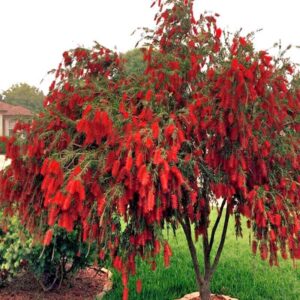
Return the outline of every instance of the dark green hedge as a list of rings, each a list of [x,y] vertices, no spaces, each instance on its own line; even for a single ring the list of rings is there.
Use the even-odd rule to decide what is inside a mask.
[[[5,143],[2,141],[0,141],[0,154],[4,154],[5,152]]]

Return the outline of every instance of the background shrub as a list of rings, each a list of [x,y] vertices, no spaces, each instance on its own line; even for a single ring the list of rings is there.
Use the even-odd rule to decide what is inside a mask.
[[[58,227],[54,228],[54,233],[52,241],[48,246],[44,247],[40,242],[33,239],[20,223],[17,217],[13,216],[7,220],[0,230],[0,287],[21,271],[25,270],[32,273],[38,282],[45,291],[60,287],[61,282],[65,279],[69,278],[77,273],[81,269],[93,264],[96,258],[95,243],[82,243],[78,242],[80,233],[77,229],[70,234],[63,229]],[[2,219],[2,213],[0,213],[0,219]]]

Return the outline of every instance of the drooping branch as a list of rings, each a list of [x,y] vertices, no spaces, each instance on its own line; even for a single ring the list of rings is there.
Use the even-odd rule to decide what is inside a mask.
[[[217,252],[213,263],[211,269],[210,276],[212,276],[217,266],[223,249],[225,241],[227,231],[228,227],[230,212],[229,206],[227,204],[225,218],[223,228],[221,237]]]
[[[211,234],[209,245],[209,253],[210,255],[213,246],[215,234],[221,219],[223,211],[224,205],[225,207],[226,199],[223,199],[222,203],[221,204],[220,210],[218,214],[217,218],[214,224]]]

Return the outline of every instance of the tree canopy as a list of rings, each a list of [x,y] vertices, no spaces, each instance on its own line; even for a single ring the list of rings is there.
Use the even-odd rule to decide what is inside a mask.
[[[143,53],[141,49],[137,48],[129,51],[120,56],[125,60],[124,67],[125,71],[128,77],[129,76],[142,76],[146,68],[146,64],[144,60],[143,59]]]
[[[11,86],[10,88],[3,92],[3,98],[2,100],[9,104],[22,106],[28,109],[33,112],[40,112],[43,107],[43,100],[45,96],[44,96],[43,92],[39,90],[39,89],[33,86],[31,86],[26,83],[19,83]]]
[[[241,216],[248,219],[248,225],[252,230],[252,250],[273,265],[278,265],[278,254],[295,259],[300,258],[300,101],[299,74],[292,63],[282,56],[273,59],[266,51],[255,51],[251,35],[227,34],[218,27],[216,15],[201,15],[198,21],[193,16],[192,1],[153,1],[160,9],[155,19],[157,26],[154,31],[147,31],[143,51],[143,59],[146,65],[144,73],[139,76],[128,76],[122,57],[97,43],[92,49],[79,48],[65,52],[45,102],[45,111],[29,125],[19,123],[15,135],[7,142],[7,156],[12,159],[12,164],[0,174],[0,201],[7,214],[17,212],[25,225],[41,241],[45,232],[44,245],[50,245],[55,236],[54,225],[57,224],[71,232],[76,225],[82,228],[82,240],[97,240],[100,259],[110,254],[115,268],[121,272],[124,286],[123,300],[128,298],[127,278],[136,271],[135,261],[139,255],[155,269],[156,256],[163,250],[165,266],[169,265],[172,252],[163,231],[166,227],[175,230],[182,225],[189,247],[202,300],[209,299],[209,283],[217,266],[224,245],[229,218],[234,217],[237,236],[242,232]],[[195,242],[202,238],[205,262],[202,274],[197,258]],[[210,212],[214,205],[219,212],[215,223],[211,223]],[[216,242],[215,233],[221,226],[221,240]],[[220,219],[225,214],[223,225]]]

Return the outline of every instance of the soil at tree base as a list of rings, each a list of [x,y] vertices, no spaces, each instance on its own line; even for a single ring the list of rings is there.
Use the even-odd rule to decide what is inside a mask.
[[[82,270],[69,282],[63,282],[60,289],[48,292],[44,292],[31,274],[26,272],[21,274],[15,278],[6,286],[0,289],[0,300],[72,300],[94,300],[98,294],[102,293],[104,285],[108,282],[107,275],[90,268],[84,270]]]
[[[182,298],[176,300],[201,300],[201,297],[199,297],[199,292],[193,292],[195,293],[187,294]],[[238,299],[223,295],[211,294],[210,300],[238,300]]]

